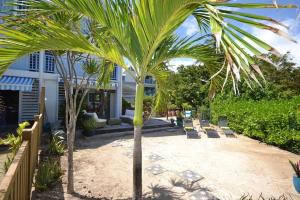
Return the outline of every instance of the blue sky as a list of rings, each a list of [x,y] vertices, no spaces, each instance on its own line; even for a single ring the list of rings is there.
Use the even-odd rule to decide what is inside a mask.
[[[298,41],[298,45],[284,38],[279,37],[271,32],[257,29],[252,27],[247,26],[243,26],[244,29],[270,44],[281,53],[283,54],[289,51],[292,55],[294,57],[294,61],[300,65],[300,5],[300,0],[277,0],[277,4],[293,4],[298,6],[299,8],[295,9],[240,9],[239,12],[250,12],[255,14],[264,15],[275,19],[281,22],[290,27],[289,30],[280,28],[290,34],[294,39]],[[196,22],[193,18],[188,18],[183,24],[177,31],[178,34],[182,36],[187,35],[192,35],[196,33],[198,29]],[[170,61],[170,64],[174,66],[173,69],[175,70],[177,66],[182,65],[180,64],[186,65],[193,64],[195,61],[188,59],[178,59]],[[232,3],[273,3],[273,0],[232,0]]]

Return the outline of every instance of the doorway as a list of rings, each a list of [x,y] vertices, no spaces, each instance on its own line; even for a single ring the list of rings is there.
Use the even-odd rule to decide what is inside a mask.
[[[3,127],[14,125],[18,124],[19,102],[19,91],[1,90],[0,91],[0,126]]]

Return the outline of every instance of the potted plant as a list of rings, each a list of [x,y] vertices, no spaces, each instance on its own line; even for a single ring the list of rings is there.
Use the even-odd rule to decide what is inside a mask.
[[[298,162],[294,163],[291,161],[289,161],[291,165],[295,172],[294,176],[293,177],[293,183],[295,188],[298,193],[300,193],[300,159]]]
[[[88,137],[95,135],[96,123],[95,119],[91,117],[87,118],[83,121],[82,125],[83,127],[83,135],[87,136]]]

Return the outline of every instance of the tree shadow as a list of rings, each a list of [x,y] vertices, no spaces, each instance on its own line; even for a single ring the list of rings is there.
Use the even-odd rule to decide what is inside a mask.
[[[152,191],[147,193],[145,193],[143,199],[146,200],[180,200],[182,199],[182,195],[181,195],[167,187],[159,185],[158,184],[154,185],[151,184],[151,185],[147,187]]]
[[[57,183],[55,187],[50,190],[42,192],[34,191],[32,195],[32,200],[46,200],[44,199],[51,200],[66,200],[75,198],[85,200],[129,200],[133,199],[131,197],[125,198],[121,198],[103,197],[94,197],[93,194],[82,194],[79,192],[75,192],[72,194],[66,194],[65,195],[62,181],[61,181]],[[179,194],[171,190],[170,188],[156,184],[157,185],[151,185],[147,187],[152,191],[143,194],[143,200],[182,200],[182,195]]]
[[[211,191],[208,188],[200,186],[197,182],[190,182],[179,180],[175,178],[171,178],[169,182],[172,183],[170,184],[176,187],[180,187],[184,189],[189,192],[193,192],[198,190],[205,191]]]

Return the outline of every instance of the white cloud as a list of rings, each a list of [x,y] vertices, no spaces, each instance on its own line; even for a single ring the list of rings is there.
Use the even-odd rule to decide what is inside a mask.
[[[192,65],[197,63],[197,61],[193,59],[183,58],[179,58],[177,59],[173,59],[168,62],[169,69],[174,70],[172,71],[177,71],[177,68],[182,65],[187,66]]]
[[[189,17],[182,25],[183,29],[184,27],[185,33],[189,36],[191,36],[197,33],[198,31],[199,33],[199,29],[196,19],[193,17]]]

